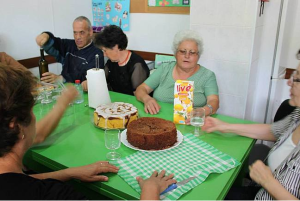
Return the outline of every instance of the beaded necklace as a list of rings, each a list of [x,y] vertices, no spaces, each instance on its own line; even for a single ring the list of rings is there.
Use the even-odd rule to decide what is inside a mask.
[[[128,50],[128,53],[124,61],[122,62],[118,62],[118,64],[119,66],[125,64],[127,61],[131,52],[131,51]]]

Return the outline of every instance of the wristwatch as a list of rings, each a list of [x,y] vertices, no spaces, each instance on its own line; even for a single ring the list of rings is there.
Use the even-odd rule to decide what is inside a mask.
[[[208,107],[209,107],[210,111],[209,115],[211,115],[213,112],[213,107],[209,104],[205,105]]]

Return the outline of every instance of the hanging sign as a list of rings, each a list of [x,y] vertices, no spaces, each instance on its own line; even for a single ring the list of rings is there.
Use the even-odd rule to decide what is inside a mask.
[[[93,22],[93,26],[97,28],[98,27],[102,27],[108,25],[116,25],[121,27],[123,31],[129,31],[129,16],[130,0],[92,0]]]

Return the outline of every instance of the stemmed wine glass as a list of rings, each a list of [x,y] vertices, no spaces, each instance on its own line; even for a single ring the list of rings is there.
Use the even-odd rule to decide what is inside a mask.
[[[118,129],[106,129],[105,132],[105,144],[106,148],[112,150],[112,151],[106,154],[107,159],[112,160],[118,160],[121,156],[121,154],[116,152],[115,150],[119,148],[121,143],[120,136],[120,130]]]
[[[194,107],[191,113],[191,115],[190,124],[195,127],[194,135],[197,137],[200,136],[199,128],[204,125],[205,115],[205,109],[200,107]]]

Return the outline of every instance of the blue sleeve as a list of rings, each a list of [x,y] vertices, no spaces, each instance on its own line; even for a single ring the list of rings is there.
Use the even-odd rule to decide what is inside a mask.
[[[51,55],[51,56],[55,57],[56,61],[62,64],[64,64],[65,59],[66,55],[69,50],[68,49],[71,45],[71,48],[74,42],[74,40],[67,39],[63,39],[56,37],[50,32],[43,32],[46,33],[49,35],[49,40],[45,43],[43,47],[47,54]]]

